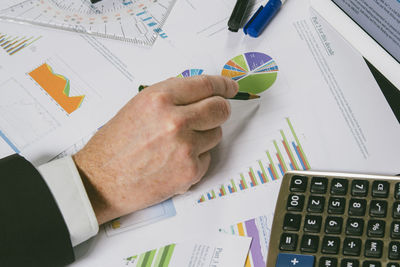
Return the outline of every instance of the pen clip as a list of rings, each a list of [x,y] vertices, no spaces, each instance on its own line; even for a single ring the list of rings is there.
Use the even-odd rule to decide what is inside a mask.
[[[263,6],[260,6],[259,8],[251,18],[246,24],[243,29],[244,32],[247,36],[247,30],[248,28],[252,23],[261,11],[263,8]]]

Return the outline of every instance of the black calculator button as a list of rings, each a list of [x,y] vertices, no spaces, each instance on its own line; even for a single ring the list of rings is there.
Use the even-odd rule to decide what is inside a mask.
[[[395,184],[394,195],[395,199],[399,200],[400,198],[400,182],[399,182]]]
[[[364,224],[364,220],[360,218],[348,218],[346,226],[346,233],[347,235],[356,236],[361,236],[363,232]]]
[[[338,267],[338,260],[335,258],[325,257],[321,257],[319,263],[319,267]]]
[[[283,233],[281,236],[280,244],[279,248],[283,251],[295,251],[297,246],[298,237],[297,234],[287,233]]]
[[[381,263],[376,261],[365,261],[362,266],[363,267],[381,267]]]
[[[351,192],[352,196],[361,197],[366,197],[368,193],[369,185],[368,181],[364,180],[353,180],[352,183],[351,188]]]
[[[385,228],[386,224],[385,221],[379,220],[369,220],[368,223],[367,229],[367,233],[368,237],[384,237],[385,232]]]
[[[340,246],[340,239],[339,237],[325,236],[324,237],[322,243],[322,250],[321,248],[322,253],[327,254],[338,254]]]
[[[390,230],[390,234],[391,238],[396,239],[400,239],[400,221],[396,221],[392,222]]]
[[[354,259],[343,259],[341,262],[341,266],[339,267],[359,267],[360,265],[359,261]]]
[[[342,232],[343,218],[339,217],[336,217],[328,216],[325,223],[325,233],[330,234],[339,234]]]
[[[372,196],[374,197],[383,198],[387,198],[389,193],[390,187],[389,183],[386,181],[374,181],[372,187]]]
[[[324,194],[327,192],[328,180],[327,178],[323,177],[313,177],[311,183],[310,191],[311,193],[320,194]]]
[[[399,219],[400,217],[400,201],[395,201],[393,205],[392,216],[394,219]]]
[[[304,204],[304,199],[305,199],[304,195],[292,194],[290,194],[288,199],[287,206],[287,210],[290,211],[296,211],[300,212],[303,210]]]
[[[307,210],[308,212],[321,213],[323,212],[325,203],[325,198],[321,196],[310,196],[308,202]]]
[[[382,217],[380,218],[386,217],[387,211],[387,203],[386,201],[378,200],[372,200],[370,204],[370,213],[369,213],[371,217]]]
[[[329,200],[328,209],[328,213],[333,214],[343,214],[345,209],[346,200],[345,198],[335,197],[330,197]]]
[[[290,189],[291,192],[304,192],[306,191],[308,178],[304,176],[300,176],[296,175],[291,178]]]
[[[330,191],[332,195],[346,195],[348,186],[348,180],[344,179],[340,179],[337,178],[333,179],[332,180],[331,187]]]
[[[359,256],[361,251],[362,242],[361,239],[353,238],[345,238],[343,245],[343,255],[350,256]]]
[[[400,242],[396,241],[392,242],[390,242],[388,250],[389,251],[389,255],[388,255],[390,260],[400,260]]]
[[[392,262],[388,263],[386,267],[400,267],[400,264],[398,263],[397,263]]]
[[[301,242],[300,249],[302,252],[313,253],[317,252],[318,248],[319,238],[318,236],[310,235],[303,235]]]
[[[365,199],[351,199],[349,205],[349,207],[348,212],[350,216],[364,216],[365,214],[367,203]]]
[[[320,216],[310,215],[306,215],[304,223],[304,232],[319,233],[321,228],[322,222],[322,217]]]
[[[303,217],[299,214],[293,214],[287,213],[284,218],[284,220],[283,229],[289,231],[297,231],[300,229],[301,219]]]
[[[366,240],[365,244],[365,248],[364,253],[365,257],[374,258],[381,258],[382,256],[383,246],[383,242],[380,240]]]

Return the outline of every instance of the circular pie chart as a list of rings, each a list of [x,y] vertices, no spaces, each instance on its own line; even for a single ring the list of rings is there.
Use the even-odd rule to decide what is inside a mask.
[[[182,73],[177,76],[177,77],[181,77],[183,78],[195,76],[200,75],[205,71],[201,69],[189,69],[182,72]]]
[[[224,67],[221,74],[224,76],[229,77],[239,83],[239,91],[257,94],[265,91],[271,87],[274,83],[276,81],[279,69],[274,60],[269,56],[263,53],[257,52],[249,52],[237,56],[227,62]]]

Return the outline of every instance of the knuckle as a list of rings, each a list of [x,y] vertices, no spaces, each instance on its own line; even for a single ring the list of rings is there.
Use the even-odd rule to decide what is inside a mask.
[[[148,97],[150,98],[150,101],[148,102],[152,103],[153,107],[157,109],[165,109],[165,106],[169,104],[171,98],[169,94],[165,92],[159,91],[154,91],[150,93],[149,93]]]
[[[205,75],[196,76],[199,78],[197,78],[200,82],[202,89],[207,91],[208,95],[212,95],[214,94],[214,90],[213,85],[209,76]]]
[[[183,116],[180,116],[176,114],[171,114],[167,120],[166,125],[167,132],[172,133],[177,133],[184,129],[187,123],[187,119]]]
[[[225,99],[221,97],[216,97],[217,99],[215,103],[215,109],[214,111],[221,117],[225,119],[229,118],[229,117],[231,113],[231,108],[229,102]]]

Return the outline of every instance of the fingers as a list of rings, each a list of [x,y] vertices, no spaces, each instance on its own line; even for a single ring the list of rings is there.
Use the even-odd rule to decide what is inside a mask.
[[[198,132],[194,132],[194,134],[192,138],[196,148],[197,155],[200,155],[210,150],[216,146],[217,145],[218,145],[222,138],[222,131],[221,127],[219,127],[206,131]]]
[[[201,75],[197,76],[185,78],[172,78],[160,83],[153,86],[162,90],[167,91],[171,93],[173,102],[177,105],[184,105],[193,103],[212,96],[220,96],[226,98],[230,98],[236,95],[238,88],[238,83],[228,78],[221,76],[217,76]]]
[[[219,96],[213,96],[193,104],[181,107],[178,107],[185,116],[188,128],[193,130],[202,131],[217,128],[229,118],[231,111],[229,102],[225,99]]]
[[[197,179],[193,181],[192,185],[198,183],[201,179],[206,173],[209,167],[211,160],[211,156],[210,152],[205,152],[199,156],[198,161],[199,175]]]

